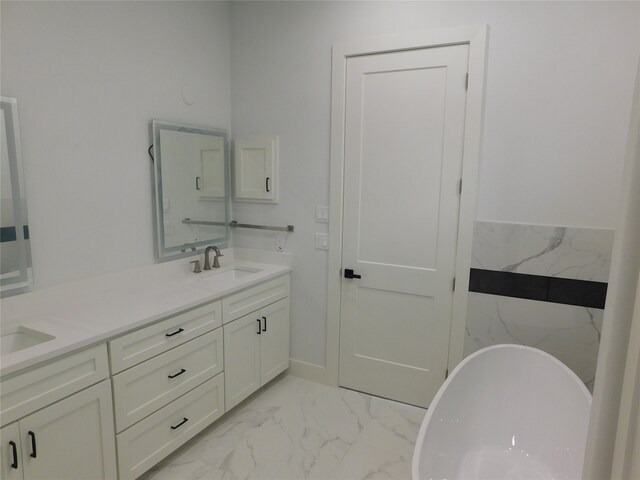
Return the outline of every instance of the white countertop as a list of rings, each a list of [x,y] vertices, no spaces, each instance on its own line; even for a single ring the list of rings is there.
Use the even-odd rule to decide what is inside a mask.
[[[0,357],[0,376],[6,376],[73,351],[108,340],[124,333],[177,313],[223,297],[291,271],[292,260],[290,254],[231,248],[223,251],[224,255],[221,259],[222,268],[198,274],[192,272],[189,262],[203,255],[195,256],[97,277],[2,299],[0,303],[2,329],[16,326],[24,326],[54,336],[55,339]],[[198,282],[211,276],[222,273],[234,267],[260,271],[234,280]]]

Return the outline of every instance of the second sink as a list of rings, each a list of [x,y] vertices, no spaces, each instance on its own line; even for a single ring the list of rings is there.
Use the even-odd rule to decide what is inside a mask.
[[[6,355],[55,339],[54,336],[25,327],[21,326],[3,329],[0,335],[1,339],[0,346],[1,355]]]

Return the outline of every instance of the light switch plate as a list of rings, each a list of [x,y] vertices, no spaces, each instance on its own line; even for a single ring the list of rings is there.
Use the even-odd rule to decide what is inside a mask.
[[[327,206],[316,206],[316,223],[329,223],[329,207]]]
[[[328,250],[328,234],[324,233],[316,233],[316,242],[315,240],[316,246],[315,244],[316,249],[321,250]]]

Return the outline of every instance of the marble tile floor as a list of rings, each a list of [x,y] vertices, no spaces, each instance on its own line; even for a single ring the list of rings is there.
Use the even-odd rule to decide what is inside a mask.
[[[283,376],[228,413],[143,476],[142,480],[241,479],[338,479],[342,480],[371,479],[410,479],[412,454],[418,431],[426,410],[340,388],[334,388],[291,376]]]

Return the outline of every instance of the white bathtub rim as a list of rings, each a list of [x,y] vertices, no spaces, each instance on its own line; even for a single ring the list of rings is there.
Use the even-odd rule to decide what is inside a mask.
[[[412,461],[412,480],[420,480],[419,476],[420,454],[422,452],[426,431],[430,423],[434,408],[430,407],[437,404],[451,381],[452,382],[459,370],[476,357],[490,350],[499,349],[518,349],[531,351],[546,357],[553,361],[574,379],[590,405],[592,401],[592,395],[579,377],[568,367],[561,361],[554,356],[537,348],[522,345],[512,344],[497,344],[482,349],[475,352],[464,359],[458,364],[442,384],[431,403],[422,422],[414,449]]]

